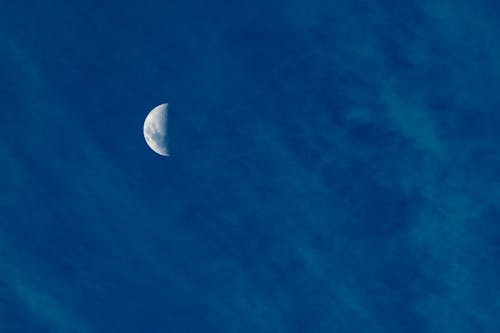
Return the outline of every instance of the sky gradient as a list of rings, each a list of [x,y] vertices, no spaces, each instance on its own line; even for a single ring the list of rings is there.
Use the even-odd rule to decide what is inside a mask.
[[[4,0],[0,18],[0,332],[102,333],[107,332],[371,332],[500,333],[500,154],[500,96],[499,5],[494,1],[300,1],[202,2],[190,1],[52,2]],[[158,156],[146,146],[142,133],[143,120],[154,106],[169,102],[169,158]]]

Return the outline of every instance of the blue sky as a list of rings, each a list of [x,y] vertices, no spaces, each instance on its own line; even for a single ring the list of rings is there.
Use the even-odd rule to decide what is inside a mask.
[[[500,69],[498,7],[495,2],[377,1],[315,1],[234,2],[156,1],[72,4],[62,1],[4,1],[0,18],[0,332],[499,332],[500,259],[498,123]],[[143,119],[154,106],[169,102],[169,159],[158,156],[147,147],[142,136]]]

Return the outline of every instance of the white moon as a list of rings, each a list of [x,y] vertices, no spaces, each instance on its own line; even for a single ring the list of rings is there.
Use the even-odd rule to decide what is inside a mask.
[[[143,131],[144,137],[146,142],[151,149],[155,152],[163,156],[169,156],[168,148],[167,143],[167,118],[168,104],[165,103],[157,106],[148,114],[144,122]]]

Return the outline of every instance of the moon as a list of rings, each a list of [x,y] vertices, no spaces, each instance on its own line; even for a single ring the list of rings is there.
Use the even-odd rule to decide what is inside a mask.
[[[168,103],[157,105],[153,110],[151,110],[145,119],[143,128],[143,132],[145,140],[149,147],[155,152],[160,155],[165,156],[169,156],[167,136],[167,125]]]

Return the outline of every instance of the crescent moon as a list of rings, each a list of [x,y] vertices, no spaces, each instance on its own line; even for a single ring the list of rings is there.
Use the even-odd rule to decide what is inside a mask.
[[[168,104],[166,103],[157,106],[149,112],[144,122],[143,131],[144,137],[146,142],[151,149],[158,154],[164,156],[169,156],[167,141],[167,124]]]

